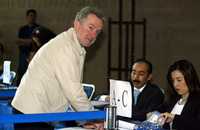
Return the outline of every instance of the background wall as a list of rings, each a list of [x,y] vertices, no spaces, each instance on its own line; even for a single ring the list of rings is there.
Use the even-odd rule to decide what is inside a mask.
[[[200,17],[199,10],[200,1],[196,0],[175,0],[171,1],[157,0],[152,1],[146,0],[136,0],[136,20],[147,19],[147,57],[154,65],[154,81],[165,89],[166,85],[165,77],[168,66],[177,59],[185,58],[190,60],[195,66],[198,72],[200,72],[199,50],[200,48],[199,40],[200,28]],[[70,26],[77,11],[81,8],[87,5],[94,5],[102,9],[105,13],[106,17],[110,17],[114,20],[118,20],[118,0],[0,0],[0,41],[3,42],[6,50],[6,57],[12,61],[12,69],[16,71],[18,63],[18,49],[15,43],[17,36],[17,31],[19,27],[25,23],[25,13],[28,8],[35,8],[38,12],[38,23],[49,28],[58,34],[66,29]],[[107,82],[107,44],[108,28],[106,23],[103,33],[97,41],[97,43],[88,50],[85,68],[84,78],[84,82],[96,84],[97,89],[97,94],[102,93],[106,93],[108,89]],[[123,20],[130,20],[131,14],[131,5],[130,7],[131,0],[123,0]]]
[[[159,83],[162,87],[166,87],[166,74],[168,66],[176,60],[181,59],[187,59],[191,61],[195,66],[198,73],[200,72],[200,62],[199,57],[200,53],[199,48],[200,50],[200,15],[198,12],[200,11],[199,4],[200,6],[200,1],[196,0],[189,0],[191,1],[183,0],[176,0],[170,1],[156,0],[152,1],[144,0],[137,0],[137,15],[138,19],[142,17],[147,17],[147,58],[151,60],[155,66],[154,77],[157,83]]]

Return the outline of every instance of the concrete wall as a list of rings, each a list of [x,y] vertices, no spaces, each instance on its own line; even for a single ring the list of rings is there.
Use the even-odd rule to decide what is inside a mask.
[[[162,87],[166,87],[166,74],[168,66],[176,60],[181,59],[187,59],[191,61],[195,66],[198,73],[200,74],[200,62],[199,57],[200,53],[199,48],[200,50],[200,36],[199,38],[200,30],[200,17],[199,10],[200,12],[199,4],[200,6],[200,1],[196,0],[176,0],[170,1],[156,0],[152,1],[144,0],[137,0],[137,18],[139,19],[143,17],[147,18],[147,58],[151,60],[155,66],[154,77],[157,83],[159,83]]]
[[[200,70],[199,51],[200,47],[199,41],[200,27],[199,7],[200,1],[196,0],[170,0],[172,1],[156,0],[152,1],[148,0],[136,0],[136,20],[147,19],[147,57],[154,65],[154,81],[164,88],[166,85],[165,77],[168,66],[177,59],[186,58],[193,62],[198,71]],[[102,9],[105,13],[107,17],[111,17],[114,21],[118,19],[118,0],[0,0],[0,39],[4,44],[6,48],[6,54],[8,58],[12,60],[12,66],[15,71],[18,64],[18,49],[15,43],[17,36],[17,31],[19,27],[25,23],[25,13],[28,8],[35,8],[38,12],[38,23],[47,27],[53,30],[57,33],[61,32],[71,25],[76,12],[81,8],[87,5],[94,5]],[[97,43],[88,50],[85,68],[84,78],[84,82],[96,84],[97,89],[97,93],[105,93],[108,87],[106,74],[107,72],[107,39],[108,31],[106,22],[103,34],[98,40]],[[123,0],[123,20],[130,20],[131,10],[131,0]],[[140,43],[136,43],[136,46],[140,46]]]

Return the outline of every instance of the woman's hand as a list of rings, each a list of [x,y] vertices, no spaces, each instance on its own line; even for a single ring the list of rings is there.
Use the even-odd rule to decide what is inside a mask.
[[[164,118],[165,122],[168,123],[172,122],[174,118],[175,115],[168,112],[164,112],[166,113],[163,113],[159,116],[163,118]]]
[[[146,119],[148,119],[152,116],[153,112],[148,112],[146,115]]]

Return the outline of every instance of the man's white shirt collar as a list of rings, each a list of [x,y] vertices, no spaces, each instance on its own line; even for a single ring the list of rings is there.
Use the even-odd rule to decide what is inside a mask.
[[[139,90],[141,93],[146,86],[146,84],[144,84],[143,87],[142,87],[139,89],[134,86],[134,90]]]

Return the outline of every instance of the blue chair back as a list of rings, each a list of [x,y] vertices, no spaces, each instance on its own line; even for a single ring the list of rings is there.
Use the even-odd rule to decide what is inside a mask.
[[[94,95],[95,90],[95,86],[92,84],[86,84],[84,83],[82,84],[85,92],[89,100],[91,100],[93,95]]]

